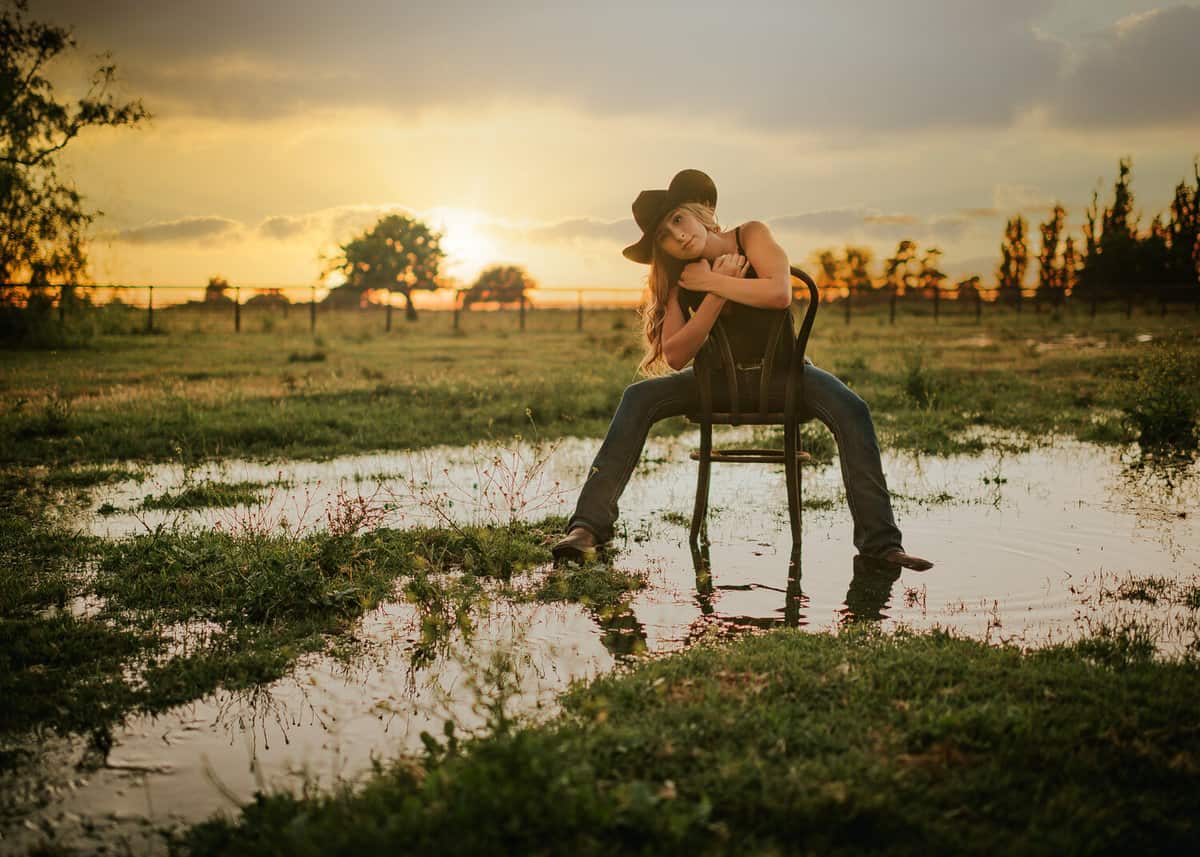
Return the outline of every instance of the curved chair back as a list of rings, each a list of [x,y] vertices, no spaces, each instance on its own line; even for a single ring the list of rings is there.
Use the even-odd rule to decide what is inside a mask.
[[[721,319],[717,320],[695,361],[695,368],[700,394],[699,422],[736,425],[747,423],[763,424],[796,423],[797,395],[803,382],[804,360],[808,342],[819,305],[819,290],[810,276],[797,266],[790,266],[791,275],[805,284],[809,294],[808,304],[797,332],[792,307],[780,310],[765,344],[761,362],[758,394],[752,408],[743,411],[735,362],[729,335]],[[771,383],[776,373],[775,362],[779,340],[786,332],[792,344],[787,371],[787,383],[783,412],[779,411],[778,404],[770,402]],[[718,364],[722,369],[730,410],[717,414],[713,412],[713,385]]]

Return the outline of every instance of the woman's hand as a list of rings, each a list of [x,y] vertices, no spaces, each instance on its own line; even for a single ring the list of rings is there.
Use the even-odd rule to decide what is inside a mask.
[[[741,254],[733,253],[720,255],[711,264],[704,258],[691,263],[684,267],[679,283],[680,286],[691,291],[713,293],[714,289],[718,288],[722,277],[744,278],[751,263]]]
[[[715,284],[712,267],[707,259],[700,259],[685,266],[679,281],[679,286],[694,292],[709,292]]]
[[[737,253],[719,255],[712,264],[712,272],[719,274],[743,279],[750,266],[748,259]]]

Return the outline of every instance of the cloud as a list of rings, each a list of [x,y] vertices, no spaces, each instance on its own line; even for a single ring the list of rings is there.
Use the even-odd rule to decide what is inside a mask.
[[[863,223],[868,224],[910,226],[918,222],[918,218],[912,215],[868,215],[863,218]]]
[[[150,244],[194,241],[233,237],[241,232],[242,224],[237,221],[215,216],[194,216],[170,221],[150,223],[142,226],[121,230],[114,236],[114,240],[136,244]]]
[[[836,209],[834,210],[823,210],[772,218],[769,224],[777,230],[826,235],[835,235],[861,226],[867,213],[861,209]]]
[[[474,0],[448,0],[435,4],[363,0],[334,5],[318,0],[260,0],[256,2],[165,0],[149,5],[137,0],[45,0],[43,14],[77,25],[89,48],[113,50],[124,77],[160,116],[188,114],[254,120],[331,108],[376,108],[407,117],[426,108],[473,109],[510,100],[570,105],[591,113],[665,117],[711,116],[714,130],[748,124],[768,130],[873,131],[955,126],[1003,126],[1036,102],[1064,65],[1065,46],[1040,36],[1034,25],[1053,0],[908,0],[861,0],[848,4],[783,4],[773,0],[707,4],[699,0],[662,3],[545,4],[537,0],[512,0],[492,7]]]
[[[1008,216],[1015,212],[1045,209],[1050,208],[1055,201],[1043,191],[1035,186],[1016,184],[997,184],[993,189],[993,209],[1003,216]]]
[[[1125,128],[1142,125],[1190,125],[1200,121],[1200,6],[1185,5],[1123,18],[1085,47],[1077,62],[1062,79],[1052,106],[1052,115],[1060,124],[1097,128]]]
[[[267,237],[283,240],[290,238],[309,230],[313,225],[312,218],[306,217],[271,216],[264,220],[258,228],[259,233]]]
[[[549,224],[517,227],[493,224],[489,230],[501,237],[512,238],[538,243],[543,242],[565,242],[572,243],[584,240],[629,244],[638,239],[640,231],[631,217],[613,221],[608,221],[591,218],[573,218]]]
[[[959,215],[965,218],[973,220],[997,218],[1002,215],[997,207],[978,207],[976,208],[965,208],[959,210]]]
[[[970,219],[959,215],[942,215],[925,218],[905,213],[885,213],[871,209],[833,209],[771,218],[770,225],[775,231],[844,240],[881,240],[898,241],[903,239],[926,240],[931,239],[952,240],[962,237],[970,227]]]

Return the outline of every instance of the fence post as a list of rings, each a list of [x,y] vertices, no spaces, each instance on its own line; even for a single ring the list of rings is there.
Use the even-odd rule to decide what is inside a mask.
[[[976,287],[975,296],[975,320],[978,324],[981,320],[981,314],[982,302],[981,293],[977,285]]]
[[[895,323],[897,299],[898,295],[898,288],[897,284],[893,283],[890,298],[890,305],[889,312],[890,316],[889,320],[891,324]]]
[[[849,325],[851,321],[853,289],[853,285],[847,285],[847,293],[845,301],[844,314],[844,318],[845,324]]]
[[[316,286],[310,286],[310,333],[315,333],[316,311],[316,299],[315,294],[316,290]]]
[[[935,324],[940,320],[940,295],[941,289],[935,282],[933,296],[934,314]]]
[[[147,332],[153,332],[153,286],[148,286],[148,301]]]
[[[453,304],[453,330],[458,332],[459,328],[460,307],[462,296],[461,290],[455,293]]]
[[[59,321],[60,325],[65,324],[65,313],[67,297],[67,286],[64,284],[60,286],[59,315]]]
[[[240,287],[235,287],[235,295],[234,299],[235,305],[234,310],[235,308],[235,332],[240,332],[241,327],[240,306]]]
[[[386,291],[386,310],[385,331],[390,332],[392,328],[392,293],[390,287]]]
[[[519,329],[524,332],[525,329],[526,303],[526,297],[523,291],[520,296],[519,317]]]
[[[582,331],[583,327],[583,291],[579,290],[577,293],[577,331]]]

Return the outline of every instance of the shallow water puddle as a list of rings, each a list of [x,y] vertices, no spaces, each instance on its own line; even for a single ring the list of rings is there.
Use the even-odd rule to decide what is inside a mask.
[[[364,619],[360,634],[370,652],[351,668],[328,657],[308,657],[290,677],[253,693],[221,693],[155,718],[135,718],[118,731],[105,768],[83,774],[75,770],[84,743],[64,740],[42,746],[39,771],[4,787],[21,812],[7,819],[3,848],[29,845],[49,826],[65,837],[153,843],[143,833],[148,826],[195,821],[250,797],[260,785],[297,786],[306,775],[326,786],[369,770],[372,760],[419,748],[422,729],[439,735],[447,718],[468,729],[481,723],[481,676],[491,652],[509,653],[519,688],[512,705],[526,712],[552,713],[556,696],[574,679],[592,677],[631,653],[672,651],[701,640],[785,623],[822,631],[862,618],[894,627],[946,627],[977,638],[1033,646],[1075,638],[1101,626],[1137,621],[1150,627],[1162,652],[1178,651],[1196,640],[1198,610],[1166,598],[1129,597],[1132,584],[1147,576],[1200,586],[1200,476],[1195,465],[1169,474],[1127,467],[1118,452],[1068,441],[1022,453],[939,458],[887,455],[885,465],[907,547],[938,562],[931,572],[891,574],[856,560],[837,464],[812,468],[805,475],[804,542],[797,558],[791,554],[782,472],[760,465],[714,465],[707,556],[694,556],[686,541],[696,474],[687,454],[695,437],[653,440],[623,499],[615,566],[649,573],[649,586],[620,610],[601,613],[576,606],[494,603],[478,619],[472,647],[455,640],[431,660],[414,666],[419,615],[410,604],[389,604]],[[599,442],[568,439],[545,449],[473,447],[275,465],[233,461],[187,474],[177,467],[156,468],[147,481],[98,490],[88,526],[96,533],[115,537],[164,522],[233,528],[319,526],[340,493],[387,506],[385,525],[405,526],[451,519],[480,522],[568,513]],[[290,483],[270,491],[260,506],[178,513],[133,511],[144,497],[206,479]],[[741,429],[732,434],[746,442],[754,433]],[[38,795],[47,805],[29,812]],[[123,511],[100,515],[105,504]]]

